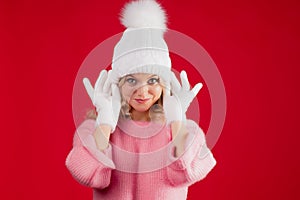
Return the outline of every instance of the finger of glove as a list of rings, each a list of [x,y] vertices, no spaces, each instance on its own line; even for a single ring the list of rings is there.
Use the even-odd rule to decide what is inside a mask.
[[[90,80],[87,78],[83,78],[83,83],[86,90],[89,96],[93,103],[94,89],[91,83],[90,84]]]
[[[180,74],[181,81],[182,85],[182,88],[185,90],[190,90],[190,86],[186,72],[183,70]]]
[[[119,88],[116,84],[112,84],[112,106],[114,117],[114,121],[116,122],[118,121],[121,105],[121,97],[120,93]]]
[[[111,87],[112,83],[111,76],[111,70],[109,70],[107,74],[107,76],[103,86],[103,92],[107,94],[111,94]]]
[[[176,92],[180,91],[181,87],[181,86],[177,78],[174,73],[172,73],[171,78],[171,83],[172,91],[175,92]]]
[[[169,96],[170,96],[170,89],[171,91],[170,87],[170,83],[167,83],[164,88],[165,88],[164,93],[164,95]]]
[[[197,83],[192,90],[191,90],[194,96],[195,97],[203,86],[203,84],[201,83]]]
[[[102,70],[100,73],[98,78],[95,84],[95,88],[94,89],[96,93],[100,93],[103,92],[103,88],[106,80],[107,78],[107,72],[106,70]]]
[[[116,84],[112,84],[111,88],[112,86],[112,97],[114,101],[115,101],[115,100],[120,102],[121,101],[121,97],[119,88]]]

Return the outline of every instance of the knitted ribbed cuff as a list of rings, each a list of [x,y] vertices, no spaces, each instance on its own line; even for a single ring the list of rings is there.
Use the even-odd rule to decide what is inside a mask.
[[[177,170],[184,170],[189,163],[191,163],[192,160],[195,156],[195,154],[193,154],[193,150],[191,148],[191,144],[192,144],[194,139],[194,135],[193,133],[189,133],[184,147],[185,150],[184,150],[183,154],[178,157],[175,157],[175,152],[176,148],[173,143],[169,149],[169,153],[168,158],[171,164],[170,167]]]
[[[94,138],[93,135],[89,135],[85,136],[79,134],[81,133],[78,133],[78,135],[81,140],[83,145],[92,155],[92,156],[104,165],[113,169],[115,169],[115,166],[112,160],[112,149],[110,144],[109,143],[108,148],[102,151],[101,151],[98,149]]]

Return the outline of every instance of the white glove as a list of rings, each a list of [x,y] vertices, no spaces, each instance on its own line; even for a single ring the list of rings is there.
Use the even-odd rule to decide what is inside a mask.
[[[190,85],[185,71],[180,72],[181,84],[180,83],[177,79],[174,73],[172,73],[171,80],[171,89],[172,95],[170,95],[170,88],[166,87],[166,93],[163,98],[163,104],[165,115],[168,124],[174,121],[185,121],[186,119],[186,114],[185,114],[190,104],[194,98],[198,93],[202,87],[202,83],[197,83],[194,87],[194,88],[190,90]]]
[[[111,83],[110,76],[111,71],[107,72],[106,70],[102,70],[95,84],[95,87],[93,88],[88,78],[84,78],[83,81],[86,90],[93,103],[96,108],[98,115],[97,114],[96,125],[109,125],[113,132],[115,128],[118,121],[121,105],[121,99],[120,92],[118,87],[115,83]]]

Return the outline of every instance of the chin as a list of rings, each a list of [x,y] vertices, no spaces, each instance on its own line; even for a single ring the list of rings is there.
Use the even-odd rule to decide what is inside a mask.
[[[133,106],[133,109],[139,112],[145,112],[149,111],[149,110],[151,106]]]
[[[140,108],[135,108],[137,109],[133,108],[137,111],[140,112],[145,112],[149,111],[150,108],[145,109],[147,108],[144,109]]]

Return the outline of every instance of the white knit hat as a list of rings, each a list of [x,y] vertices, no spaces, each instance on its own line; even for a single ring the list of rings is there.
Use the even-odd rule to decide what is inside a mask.
[[[164,81],[169,82],[171,69],[171,60],[170,60],[168,47],[163,37],[164,33],[166,30],[166,17],[165,12],[155,0],[139,0],[137,1],[133,1],[125,5],[122,11],[120,21],[127,28],[124,32],[120,40],[115,46],[112,64],[112,71],[111,76],[114,81],[118,82],[120,78],[126,75],[136,73],[148,73],[155,74],[161,77]]]

